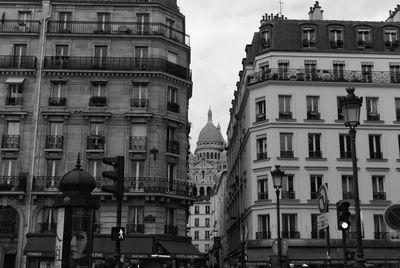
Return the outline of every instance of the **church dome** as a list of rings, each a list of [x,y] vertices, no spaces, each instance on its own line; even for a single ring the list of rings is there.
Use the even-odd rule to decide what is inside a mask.
[[[207,123],[200,132],[197,143],[197,145],[207,144],[214,143],[223,145],[225,142],[220,129],[219,124],[217,128],[212,122],[212,113],[211,109],[209,109],[208,114],[208,121]]]

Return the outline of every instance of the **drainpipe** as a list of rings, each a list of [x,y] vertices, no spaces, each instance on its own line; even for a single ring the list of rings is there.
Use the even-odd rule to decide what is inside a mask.
[[[48,10],[48,15],[41,20],[41,25],[39,41],[40,42],[39,47],[40,49],[37,64],[37,72],[36,76],[37,78],[36,85],[37,93],[35,94],[36,100],[35,108],[33,114],[33,124],[34,128],[33,135],[33,143],[31,159],[31,165],[29,171],[27,183],[27,202],[25,210],[25,219],[26,224],[24,224],[23,236],[20,245],[19,252],[18,250],[20,256],[17,256],[17,262],[21,259],[21,264],[17,263],[17,267],[26,267],[26,257],[22,253],[23,249],[25,246],[27,240],[26,235],[30,230],[31,220],[32,200],[32,196],[33,176],[35,169],[36,156],[38,132],[39,116],[40,101],[42,82],[43,63],[44,55],[44,51],[46,40],[47,22],[51,15],[51,11],[50,0],[42,0],[42,15]]]

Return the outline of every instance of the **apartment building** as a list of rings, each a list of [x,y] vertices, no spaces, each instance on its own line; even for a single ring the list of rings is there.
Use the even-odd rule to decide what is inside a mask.
[[[276,253],[272,249],[273,242],[277,237],[277,213],[276,194],[270,173],[278,164],[285,173],[280,198],[281,236],[288,248],[284,254],[292,264],[325,264],[327,259],[326,233],[317,227],[318,208],[317,191],[322,184],[328,184],[331,264],[339,266],[343,263],[342,234],[337,228],[336,217],[336,201],[347,200],[351,202],[350,211],[354,220],[354,192],[350,142],[348,129],[344,124],[340,101],[347,94],[345,88],[355,87],[355,94],[364,98],[356,140],[360,199],[362,216],[364,255],[366,261],[384,267],[399,267],[400,255],[397,249],[400,245],[397,233],[385,224],[383,214],[388,205],[400,202],[397,191],[400,186],[398,179],[400,151],[400,94],[399,11],[397,6],[386,21],[350,21],[324,20],[322,8],[317,1],[309,12],[309,19],[297,20],[267,13],[260,22],[259,31],[255,32],[250,44],[246,46],[246,52],[230,111],[230,121],[227,132],[228,137],[227,210],[228,214],[227,233],[229,253],[225,260],[231,264],[242,261],[241,255],[247,255],[247,265],[265,267]],[[347,235],[348,249],[355,251],[355,222]]]
[[[192,92],[189,37],[185,32],[185,18],[174,0],[71,0],[16,0],[1,1],[0,48],[0,131],[2,136],[0,162],[0,267],[53,267],[55,255],[54,249],[57,211],[54,207],[55,200],[60,194],[58,186],[62,176],[74,168],[78,153],[81,153],[81,167],[96,179],[96,189],[92,193],[100,199],[100,208],[96,211],[93,255],[93,263],[101,263],[115,251],[110,239],[111,227],[116,225],[115,197],[100,190],[101,186],[110,182],[100,176],[105,167],[101,158],[119,155],[125,156],[125,193],[122,211],[122,223],[128,234],[121,247],[126,263],[135,263],[145,267],[195,265],[195,260],[201,256],[186,237],[187,209],[194,200],[187,177],[187,159],[189,127],[188,120],[188,107]]]

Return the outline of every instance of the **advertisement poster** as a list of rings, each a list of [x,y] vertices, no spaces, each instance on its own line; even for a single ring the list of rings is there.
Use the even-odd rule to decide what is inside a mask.
[[[64,220],[65,208],[61,207],[58,209],[57,220],[56,236],[55,253],[55,268],[61,268],[62,266],[62,248],[63,244],[64,228]]]

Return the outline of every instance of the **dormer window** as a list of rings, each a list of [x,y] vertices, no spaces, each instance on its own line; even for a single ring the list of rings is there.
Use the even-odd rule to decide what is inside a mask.
[[[269,48],[271,44],[270,39],[271,41],[271,30],[269,29],[264,29],[261,33],[261,39],[262,49]]]
[[[385,29],[384,32],[384,44],[386,49],[392,50],[396,49],[398,45],[398,37],[397,39],[398,34],[396,29]]]
[[[358,48],[361,49],[370,49],[372,46],[371,37],[371,33],[370,29],[363,28],[357,30],[357,38]]]
[[[338,49],[343,48],[343,30],[339,28],[332,28],[329,30],[329,34],[330,48],[333,49]]]
[[[316,46],[316,29],[312,27],[306,27],[302,28],[302,39],[303,45],[302,43],[303,48],[315,48]]]

